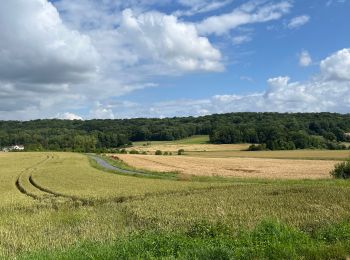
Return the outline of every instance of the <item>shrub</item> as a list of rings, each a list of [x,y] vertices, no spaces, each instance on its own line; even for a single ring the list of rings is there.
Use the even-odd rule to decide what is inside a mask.
[[[350,159],[346,160],[348,161],[342,162],[340,163],[335,166],[334,171],[333,169],[330,173],[334,178],[341,179],[350,179]]]
[[[257,145],[253,144],[254,145],[249,146],[248,151],[262,151],[266,150],[266,146],[265,144],[261,144]]]
[[[131,154],[139,154],[139,151],[135,150],[132,150],[128,153]]]
[[[164,153],[165,157],[166,156],[170,154],[167,152]]]
[[[180,149],[179,151],[178,149],[178,155],[183,155],[185,151],[184,149]]]
[[[121,152],[119,153],[123,154],[127,154],[127,153],[126,149],[123,149],[119,151]]]
[[[162,151],[161,150],[157,150],[155,153],[155,155],[162,155]]]

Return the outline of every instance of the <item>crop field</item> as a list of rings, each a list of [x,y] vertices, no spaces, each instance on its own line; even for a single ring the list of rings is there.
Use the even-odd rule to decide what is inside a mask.
[[[350,151],[346,150],[302,150],[280,151],[257,151],[259,152],[243,151],[225,150],[221,150],[213,151],[186,151],[185,155],[193,157],[212,158],[229,158],[233,157],[244,158],[260,158],[281,159],[285,159],[320,160],[344,160],[350,157]]]
[[[136,168],[164,172],[175,171],[189,175],[202,176],[221,176],[228,177],[251,178],[286,179],[313,179],[330,178],[329,172],[335,167],[336,161],[316,160],[309,161],[305,160],[272,159],[252,158],[200,158],[184,156],[166,156],[144,155],[118,155],[119,158],[127,164]]]
[[[297,259],[302,257],[319,259],[323,257],[344,259],[350,255],[350,182],[330,179],[308,180],[231,179],[215,180],[175,180],[128,176],[116,172],[103,170],[86,155],[73,153],[0,153],[0,258],[35,259],[152,259],[156,258],[211,259],[221,256],[225,258],[284,258]],[[191,163],[186,161],[189,157],[183,156],[184,164]],[[317,161],[318,164],[336,162]],[[163,156],[164,159],[176,158]]]
[[[206,136],[195,136],[188,138],[175,141],[137,142],[133,143],[133,147],[126,149],[129,150],[136,150],[142,152],[147,152],[153,154],[155,151],[160,150],[164,152],[171,152],[176,153],[178,150],[183,149],[187,152],[187,151],[194,152],[217,151],[237,151],[246,150],[249,146],[249,144],[220,144],[222,145],[210,144],[208,142],[210,137]]]

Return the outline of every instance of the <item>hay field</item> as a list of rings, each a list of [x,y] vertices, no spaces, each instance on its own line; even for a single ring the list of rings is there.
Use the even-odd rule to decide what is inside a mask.
[[[165,156],[143,155],[119,155],[117,156],[127,164],[136,168],[162,172],[171,171],[177,171],[186,174],[198,176],[221,176],[228,177],[251,178],[286,179],[315,179],[330,178],[329,173],[336,163],[336,161],[314,160],[296,160],[274,159],[248,158],[200,158],[184,156]]]
[[[215,144],[187,144],[167,143],[164,143],[160,144],[155,144],[136,146],[126,149],[129,150],[136,150],[142,152],[147,152],[153,154],[156,150],[160,150],[164,152],[171,152],[176,153],[178,150],[183,149],[187,152],[191,152],[222,151],[239,151],[248,149],[249,145],[250,144],[223,144],[219,145]]]
[[[221,149],[223,150],[201,152],[199,151],[189,151],[185,154],[192,157],[211,158],[229,158],[233,157],[246,158],[259,158],[282,159],[294,159],[317,160],[344,160],[350,157],[350,151],[346,150],[302,150],[280,151],[261,151],[257,152],[245,151],[232,151]]]

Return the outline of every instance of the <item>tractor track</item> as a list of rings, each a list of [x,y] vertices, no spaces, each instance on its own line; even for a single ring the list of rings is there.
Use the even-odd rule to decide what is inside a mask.
[[[55,157],[51,156],[47,156],[45,159],[22,171],[16,180],[15,185],[19,192],[37,201],[41,202],[48,201],[52,204],[63,204],[72,203],[76,205],[84,206],[88,206],[101,205],[111,203],[120,204],[133,201],[137,201],[144,200],[148,198],[160,197],[170,195],[178,195],[183,196],[215,190],[226,189],[232,185],[217,186],[198,188],[188,190],[174,191],[157,192],[153,193],[148,193],[141,195],[121,196],[113,197],[102,199],[88,199],[80,198],[76,196],[69,195],[54,191],[48,188],[43,186],[37,182],[33,176],[33,172],[37,169],[37,167],[45,163]],[[34,193],[25,188],[21,181],[25,181],[33,189],[39,193],[40,195]],[[107,164],[109,163],[103,160]]]
[[[25,195],[32,198],[32,199],[39,200],[40,198],[40,197],[34,194],[33,194],[27,190],[25,188],[21,183],[21,179],[22,179],[24,174],[34,171],[36,168],[37,167],[43,164],[49,160],[51,158],[48,156],[43,160],[42,160],[27,168],[23,170],[22,171],[17,178],[15,182],[15,185],[16,187],[19,191],[20,192]]]

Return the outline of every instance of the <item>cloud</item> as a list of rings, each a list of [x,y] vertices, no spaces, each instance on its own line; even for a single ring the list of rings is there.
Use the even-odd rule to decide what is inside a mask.
[[[66,120],[83,120],[83,118],[82,117],[77,115],[73,113],[68,112],[64,112],[66,113],[58,114],[57,113],[56,118]]]
[[[246,3],[235,9],[230,13],[210,17],[197,24],[198,31],[202,34],[207,35],[212,34],[221,35],[225,34],[238,27],[244,25],[249,24],[266,22],[279,19],[285,14],[289,12],[292,6],[289,1],[284,1],[277,3],[267,3],[255,1],[250,1]]]
[[[334,4],[334,3],[338,4],[342,4],[346,3],[347,0],[330,0],[326,2],[326,6],[328,7]]]
[[[232,38],[233,44],[236,45],[240,45],[244,43],[250,42],[252,39],[253,38],[249,35],[239,35],[241,36],[236,36]]]
[[[168,68],[182,71],[222,71],[224,67],[221,61],[221,52],[213,47],[207,38],[199,36],[195,27],[193,24],[181,22],[174,15],[167,15],[157,12],[149,12],[136,16],[132,10],[128,9],[123,11],[121,24],[119,31],[126,44],[133,52],[137,61],[142,62],[152,61]]]
[[[174,15],[179,16],[190,16],[198,14],[210,12],[224,7],[233,2],[233,0],[226,0],[222,1],[212,0],[179,0],[180,4],[186,7],[190,7],[190,9],[183,10],[179,10],[175,12],[174,11]]]
[[[350,49],[344,49],[337,52],[323,60],[320,65],[322,74],[324,78],[328,80],[341,81],[350,81]]]
[[[307,67],[311,65],[312,63],[312,59],[309,53],[310,52],[303,50],[305,51],[302,51],[299,55],[299,65],[303,67]]]
[[[175,100],[144,105],[134,105],[133,116],[144,116],[149,117],[158,115],[160,117],[185,116],[198,116],[216,113],[241,112],[332,112],[348,113],[350,107],[350,49],[342,49],[321,61],[319,74],[308,81],[302,82],[293,82],[290,77],[286,76],[273,77],[267,80],[267,89],[262,92],[245,95],[237,95],[233,94],[221,95],[216,95],[206,99],[194,100]],[[125,112],[119,112],[118,116],[123,117],[127,117]]]
[[[300,27],[306,24],[310,21],[310,16],[306,15],[301,15],[303,16],[299,16],[295,17],[289,21],[288,25],[286,26],[290,29],[295,29]]]
[[[79,94],[75,94],[72,86],[87,84],[97,77],[100,59],[99,55],[92,43],[90,37],[85,34],[70,29],[64,25],[55,7],[45,0],[34,0],[30,1],[18,0],[1,2],[0,15],[0,96],[0,118],[16,118],[20,119],[35,118],[50,115],[53,106],[64,105],[68,108],[76,105]],[[72,104],[67,104],[68,99]]]
[[[92,110],[90,111],[89,118],[94,119],[114,119],[115,117],[113,112],[111,108],[107,107],[104,107],[100,102],[96,102]]]
[[[31,119],[41,117],[54,117],[63,106],[67,112],[82,109],[96,111],[91,114],[100,118],[104,112],[110,118],[110,113],[89,105],[137,90],[158,86],[153,82],[153,78],[162,75],[179,75],[192,72],[205,71],[215,72],[224,70],[221,52],[211,44],[208,38],[199,36],[193,24],[179,21],[177,17],[157,12],[145,11],[148,7],[160,2],[145,0],[123,1],[65,0],[55,1],[54,5],[46,0],[15,0],[2,2],[0,10],[0,118]],[[123,12],[124,7],[135,7],[135,10],[127,9]],[[166,0],[160,4],[166,4]]]
[[[56,9],[49,3],[45,0],[34,0],[30,1],[18,0],[2,2],[0,10],[0,31],[1,35],[0,48],[0,79],[3,81],[14,81],[18,82],[43,84],[48,83],[57,83],[80,82],[85,81],[94,76],[97,70],[98,54],[92,44],[89,37],[78,32],[70,30],[64,26]]]

